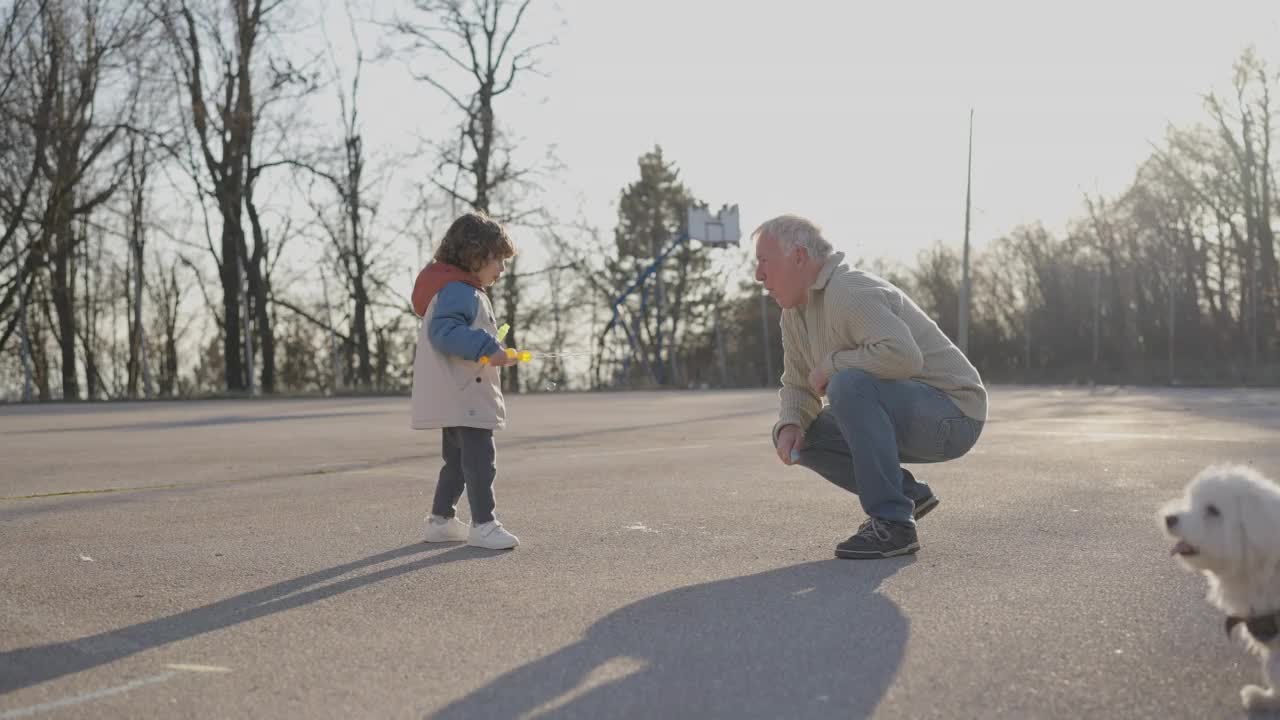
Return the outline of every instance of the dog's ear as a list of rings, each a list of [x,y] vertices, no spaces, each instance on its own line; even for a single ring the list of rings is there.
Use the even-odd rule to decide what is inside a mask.
[[[1230,519],[1238,536],[1240,568],[1246,572],[1269,560],[1273,557],[1275,546],[1275,533],[1277,528],[1276,507],[1271,499],[1253,499],[1236,497],[1236,517]]]

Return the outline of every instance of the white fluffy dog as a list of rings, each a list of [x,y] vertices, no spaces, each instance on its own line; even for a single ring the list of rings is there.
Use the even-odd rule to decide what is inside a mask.
[[[1176,541],[1172,551],[1187,569],[1204,572],[1209,582],[1208,600],[1227,615],[1226,629],[1229,636],[1237,625],[1245,625],[1244,635],[1250,648],[1261,656],[1265,686],[1245,686],[1240,694],[1246,709],[1280,709],[1280,486],[1248,467],[1223,465],[1206,468],[1190,482],[1183,497],[1163,506],[1160,519],[1167,534]]]

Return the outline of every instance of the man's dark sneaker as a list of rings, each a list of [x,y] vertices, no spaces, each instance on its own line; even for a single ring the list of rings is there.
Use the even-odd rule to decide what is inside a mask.
[[[857,533],[836,546],[835,554],[837,558],[854,559],[881,559],[910,554],[919,550],[916,528],[910,523],[889,521],[872,517],[861,525]]]
[[[927,495],[919,498],[913,498],[914,506],[913,519],[919,520],[939,505],[940,501],[930,490]]]

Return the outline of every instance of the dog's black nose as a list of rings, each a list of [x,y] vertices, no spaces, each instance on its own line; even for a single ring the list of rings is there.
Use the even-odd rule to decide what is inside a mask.
[[[1178,522],[1178,517],[1175,515],[1166,515],[1165,519],[1166,527],[1172,529],[1177,526]]]

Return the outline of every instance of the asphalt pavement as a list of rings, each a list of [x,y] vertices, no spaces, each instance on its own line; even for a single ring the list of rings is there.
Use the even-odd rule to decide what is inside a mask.
[[[1280,479],[1280,390],[995,387],[990,420],[975,451],[955,462],[913,468],[943,501],[920,525],[921,552],[892,562],[836,560],[831,551],[863,518],[855,498],[803,468],[781,466],[768,443],[777,397],[765,391],[550,394],[508,398],[510,428],[498,434],[497,514],[522,544],[508,553],[420,542],[439,461],[439,433],[408,430],[408,398],[208,401],[0,407],[0,718],[352,718],[1200,718],[1241,717],[1238,689],[1258,677],[1258,662],[1223,635],[1221,617],[1204,602],[1204,580],[1177,568],[1156,522],[1156,510],[1206,464],[1238,460]]]

